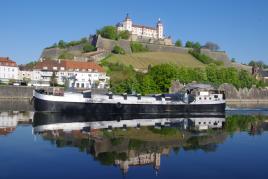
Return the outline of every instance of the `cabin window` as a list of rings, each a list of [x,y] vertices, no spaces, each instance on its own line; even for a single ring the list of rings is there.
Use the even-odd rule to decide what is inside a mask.
[[[209,100],[211,100],[211,97],[209,97]]]
[[[201,124],[201,122],[198,123]]]
[[[214,98],[218,98],[218,95],[214,95]]]
[[[141,100],[141,95],[137,95],[138,100]]]
[[[166,101],[171,101],[171,98],[170,97],[166,97],[165,100]]]
[[[206,97],[203,99],[206,100]]]
[[[81,86],[81,88],[84,88],[84,83],[82,83]]]
[[[201,100],[201,97],[199,97],[199,100]]]

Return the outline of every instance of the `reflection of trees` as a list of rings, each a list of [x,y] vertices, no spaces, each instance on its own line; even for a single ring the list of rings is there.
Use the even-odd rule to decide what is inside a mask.
[[[263,131],[268,129],[268,124],[264,122],[264,116],[248,116],[237,115],[233,116],[227,117],[223,129],[208,129],[210,130],[200,132],[196,131],[195,132],[187,131],[177,128],[163,127],[159,129],[151,127],[141,127],[139,130],[134,128],[125,130],[119,129],[113,129],[111,133],[104,129],[93,132],[96,134],[91,136],[87,133],[83,133],[83,131],[72,131],[64,132],[63,130],[55,131],[47,131],[42,134],[44,139],[50,140],[52,144],[58,147],[75,147],[79,149],[79,151],[84,152],[93,156],[95,160],[99,161],[102,165],[119,165],[128,163],[129,166],[136,164],[135,161],[144,157],[149,161],[146,157],[150,158],[152,156],[159,159],[161,155],[167,155],[173,149],[174,153],[177,154],[182,150],[189,151],[201,150],[205,152],[215,152],[217,149],[219,144],[225,141],[229,134],[232,134],[236,131],[249,131],[250,136],[251,135],[261,134]],[[147,165],[153,165],[153,163],[148,162]],[[142,160],[137,164],[142,164]]]
[[[254,116],[238,115],[235,115],[227,117],[226,124],[224,129],[230,133],[231,134],[237,131],[250,131],[250,133],[254,133],[255,129],[257,132],[256,127],[259,126],[259,128],[261,123],[262,125],[266,117],[258,115]]]

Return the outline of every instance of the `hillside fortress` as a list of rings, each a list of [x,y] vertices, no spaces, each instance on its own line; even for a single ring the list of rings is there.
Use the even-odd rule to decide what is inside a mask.
[[[163,31],[163,25],[160,19],[160,17],[156,25],[156,27],[152,27],[141,25],[133,24],[132,20],[129,15],[130,14],[127,14],[123,22],[116,25],[117,29],[117,31],[123,31],[127,30],[128,31],[133,35],[135,35],[139,37],[151,38],[158,39],[162,39],[164,38]]]

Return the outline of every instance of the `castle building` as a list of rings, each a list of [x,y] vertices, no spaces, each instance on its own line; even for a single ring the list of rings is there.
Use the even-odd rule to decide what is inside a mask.
[[[133,24],[132,20],[128,14],[127,15],[123,22],[119,23],[116,25],[117,29],[117,31],[124,31],[126,30],[130,32],[132,34],[130,35],[135,35],[138,37],[150,38],[159,39],[164,39],[163,31],[164,29],[163,25],[160,19],[160,17],[156,25],[156,27],[150,27],[142,25]]]

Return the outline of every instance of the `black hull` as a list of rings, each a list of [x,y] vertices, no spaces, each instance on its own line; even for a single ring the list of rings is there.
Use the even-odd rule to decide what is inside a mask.
[[[59,102],[43,100],[34,97],[34,105],[35,111],[50,112],[58,112],[68,114],[98,114],[107,115],[105,114],[114,115],[127,115],[139,114],[150,115],[163,115],[163,117],[170,117],[175,116],[179,117],[196,116],[225,116],[225,103],[217,104],[182,104],[178,105],[156,104],[123,104],[101,103],[86,103],[64,102]]]

